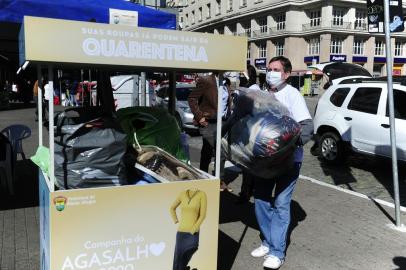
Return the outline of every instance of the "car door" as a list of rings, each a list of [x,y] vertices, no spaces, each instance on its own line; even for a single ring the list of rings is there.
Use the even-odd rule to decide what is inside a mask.
[[[375,154],[376,150],[376,145],[378,145],[381,138],[382,127],[380,125],[377,121],[379,103],[381,99],[382,87],[356,86],[355,90],[347,106],[347,110],[343,111],[343,118],[350,126],[351,146],[357,151]]]
[[[394,89],[394,99],[395,121],[396,137],[397,153],[398,159],[406,160],[406,96],[406,90]],[[386,95],[383,101],[384,105],[384,116],[379,123],[383,130],[381,134],[382,148],[382,154],[388,157],[392,156],[390,140],[389,109],[389,103]]]

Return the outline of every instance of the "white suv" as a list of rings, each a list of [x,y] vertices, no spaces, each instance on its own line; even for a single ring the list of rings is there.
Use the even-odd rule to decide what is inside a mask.
[[[387,82],[381,80],[360,78],[359,80],[344,80],[340,84],[331,86],[323,95],[318,102],[316,109],[314,120],[314,130],[318,144],[318,153],[326,162],[333,163],[337,163],[343,159],[346,155],[348,148],[361,153],[390,157],[391,156],[390,133]],[[406,86],[397,83],[393,83],[395,106],[395,120],[397,149],[398,160],[406,160]]]

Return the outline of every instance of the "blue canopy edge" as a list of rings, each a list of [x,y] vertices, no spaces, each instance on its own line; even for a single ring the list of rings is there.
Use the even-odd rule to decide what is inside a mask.
[[[157,10],[122,0],[2,0],[0,3],[0,22],[22,23],[24,15],[32,16],[81,21],[94,21],[100,23],[109,23],[109,8],[134,11],[138,11],[138,26],[163,29],[176,29],[176,16],[173,14]]]

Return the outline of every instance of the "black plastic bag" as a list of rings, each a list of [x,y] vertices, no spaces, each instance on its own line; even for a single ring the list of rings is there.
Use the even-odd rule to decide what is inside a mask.
[[[126,151],[126,136],[120,129],[117,122],[110,118],[99,118],[82,124],[66,125],[57,125],[58,134],[55,138],[55,168],[56,186],[61,189],[80,188],[106,186],[127,184],[126,179],[124,165],[122,159]],[[75,121],[69,120],[70,124]]]

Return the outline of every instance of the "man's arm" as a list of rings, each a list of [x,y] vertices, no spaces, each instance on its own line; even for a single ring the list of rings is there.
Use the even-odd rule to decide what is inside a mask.
[[[299,142],[300,145],[304,145],[312,139],[314,127],[313,124],[313,120],[311,119],[307,119],[300,122],[299,123],[301,126],[301,133],[300,137]]]

